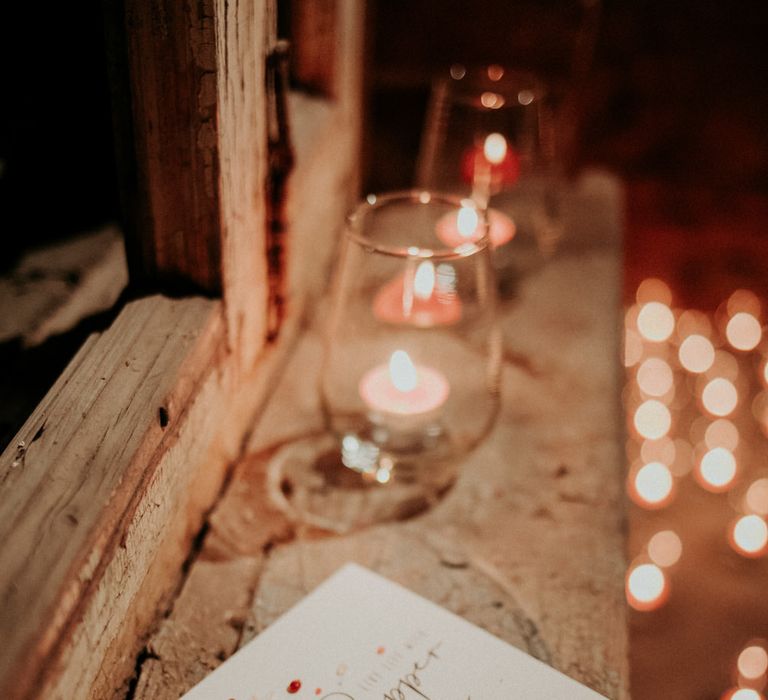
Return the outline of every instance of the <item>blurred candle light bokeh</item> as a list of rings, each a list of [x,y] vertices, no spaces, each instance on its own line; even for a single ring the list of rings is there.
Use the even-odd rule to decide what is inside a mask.
[[[669,285],[656,277],[643,280],[635,289],[634,302],[625,309],[623,360],[626,376],[624,398],[628,429],[626,490],[632,505],[630,539],[625,587],[627,602],[645,633],[663,640],[666,624],[684,624],[694,613],[704,628],[708,614],[722,621],[721,605],[744,584],[739,577],[757,581],[768,557],[768,465],[764,462],[768,428],[768,356],[762,325],[760,300],[748,290],[736,290],[711,313],[678,307]],[[731,675],[722,674],[717,697],[730,700],[764,700],[768,652],[758,636],[765,629],[751,629],[748,615],[730,624],[743,632],[743,642],[730,661]],[[698,600],[695,614],[691,607]]]

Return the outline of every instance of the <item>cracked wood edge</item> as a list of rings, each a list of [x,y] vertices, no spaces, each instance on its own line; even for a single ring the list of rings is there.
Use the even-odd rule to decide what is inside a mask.
[[[152,297],[129,304],[108,331],[88,341],[0,458],[0,533],[6,545],[0,550],[0,634],[5,642],[0,662],[0,690],[3,698],[104,698],[124,696],[139,651],[149,631],[176,592],[191,545],[232,464],[238,455],[255,411],[268,393],[298,323],[292,321],[281,343],[268,349],[251,372],[241,372],[227,349],[221,303],[208,300]]]
[[[265,185],[267,174],[267,103],[265,83],[265,62],[275,22],[274,0],[205,0],[210,6],[217,74],[215,85],[211,85],[212,96],[217,105],[217,127],[219,172],[222,278],[229,345],[235,350],[242,367],[250,368],[264,345],[267,328],[268,283],[267,278],[267,209]]]
[[[192,284],[198,289],[212,294],[222,291],[220,237],[221,233],[219,176],[220,158],[219,145],[221,125],[217,112],[217,51],[212,0],[186,4],[154,0],[147,2],[124,0],[107,5],[113,66],[112,87],[122,103],[114,114],[121,141],[122,190],[129,219],[126,223],[128,261],[132,282],[160,279],[169,284]]]
[[[250,367],[265,343],[267,295],[265,178],[267,154],[265,60],[274,19],[273,0],[203,0],[191,3],[176,3],[165,0],[122,0],[105,5],[114,111],[119,156],[121,193],[126,214],[126,249],[133,288],[223,295],[229,342],[244,367]]]

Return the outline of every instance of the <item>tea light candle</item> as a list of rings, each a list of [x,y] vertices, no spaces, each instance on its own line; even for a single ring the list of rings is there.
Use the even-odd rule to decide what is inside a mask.
[[[377,318],[386,322],[400,324],[404,323],[422,327],[431,327],[437,325],[449,325],[457,322],[461,317],[461,303],[455,291],[455,271],[451,280],[446,279],[447,274],[440,271],[436,274],[434,263],[428,260],[422,260],[418,265],[385,285],[378,293],[374,300],[373,311]]]
[[[407,428],[414,429],[436,418],[448,397],[450,389],[447,379],[441,372],[433,368],[414,364],[406,351],[398,349],[392,353],[388,364],[378,365],[364,374],[359,384],[359,392],[362,399],[373,413],[372,420],[400,429]]]
[[[479,237],[479,216],[475,208],[470,206],[462,206],[458,212],[450,212],[442,217],[436,224],[436,233],[439,239],[449,247],[454,248],[464,243],[474,240]],[[489,230],[489,237],[492,247],[497,248],[509,242],[514,236],[516,232],[516,227],[514,222],[511,218],[495,209],[489,209],[487,213]]]
[[[468,149],[462,158],[461,171],[463,181],[476,186],[478,179],[486,179],[489,187],[495,191],[502,187],[514,184],[520,176],[520,159],[517,153],[509,144],[504,136],[498,133],[491,133],[485,137],[482,147],[476,146]]]

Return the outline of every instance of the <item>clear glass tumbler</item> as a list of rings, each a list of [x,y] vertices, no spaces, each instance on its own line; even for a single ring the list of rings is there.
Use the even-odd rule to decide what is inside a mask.
[[[288,445],[273,458],[269,477],[282,507],[297,520],[339,532],[384,520],[403,518],[429,507],[454,483],[462,460],[489,433],[497,413],[499,392],[500,340],[495,319],[496,289],[485,215],[472,202],[424,190],[368,197],[348,219],[332,289],[325,326],[325,353],[320,389],[327,430],[324,435]],[[472,234],[456,240],[454,225],[459,211]]]

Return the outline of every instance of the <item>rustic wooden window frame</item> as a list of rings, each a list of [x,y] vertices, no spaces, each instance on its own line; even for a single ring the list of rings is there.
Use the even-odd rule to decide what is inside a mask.
[[[131,110],[136,161],[125,177],[138,238],[129,249],[133,279],[178,288],[191,285],[217,298],[148,296],[128,303],[107,331],[91,336],[0,458],[0,567],[1,615],[0,694],[5,698],[56,697],[116,697],[124,693],[144,639],[173,598],[191,545],[243,448],[244,440],[275,380],[285,352],[299,329],[305,301],[318,290],[342,215],[357,193],[363,22],[362,4],[352,0],[321,3],[335,11],[336,41],[333,102],[319,120],[300,116],[296,141],[304,144],[288,185],[289,250],[284,271],[286,310],[278,339],[268,342],[270,286],[267,256],[267,169],[269,163],[265,64],[274,42],[275,6],[273,0],[212,0],[190,5],[161,0],[126,0],[108,8],[111,19],[125,21],[131,94],[123,94],[122,108]]]

